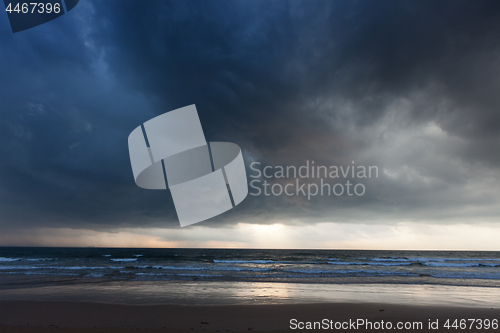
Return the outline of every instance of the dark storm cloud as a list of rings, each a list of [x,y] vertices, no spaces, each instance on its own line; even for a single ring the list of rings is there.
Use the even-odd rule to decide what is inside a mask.
[[[81,17],[65,18],[46,25],[46,32],[27,31],[16,35],[2,34],[0,51],[1,91],[2,98],[0,130],[0,166],[1,224],[5,227],[26,224],[37,226],[63,226],[72,227],[88,225],[129,224],[132,219],[137,226],[159,214],[172,218],[174,212],[160,206],[167,198],[144,193],[138,196],[129,194],[130,190],[136,190],[129,168],[128,151],[126,142],[129,132],[148,117],[154,116],[148,102],[139,94],[120,89],[115,79],[106,73],[105,64],[99,61],[98,49],[86,35],[86,24],[92,24],[92,14],[87,5],[82,5]],[[139,202],[139,210],[129,209]]]
[[[473,205],[486,215],[498,212],[498,202],[492,199],[487,184],[495,184],[500,162],[498,147],[500,140],[500,2],[494,1],[319,1],[309,2],[259,1],[107,1],[81,4],[70,14],[45,26],[56,31],[50,34],[27,33],[0,36],[1,125],[0,195],[2,199],[2,225],[25,223],[90,227],[128,225],[178,225],[169,192],[137,189],[131,175],[126,144],[127,135],[139,124],[166,111],[196,103],[207,141],[232,141],[242,146],[248,163],[255,160],[272,165],[284,164],[301,165],[308,159],[324,165],[347,165],[354,159],[360,164],[379,165],[383,178],[369,182],[367,196],[360,198],[293,198],[249,197],[236,209],[205,224],[257,220],[262,222],[293,217],[300,220],[329,220],[333,209],[336,220],[365,220],[376,216],[423,219],[454,215],[458,206]]]
[[[338,95],[358,103],[356,123],[371,125],[381,114],[388,99],[409,94],[415,89],[434,83],[438,92],[461,106],[457,109],[475,114],[462,120],[470,127],[450,120],[450,130],[497,134],[498,129],[499,47],[499,6],[497,2],[430,1],[412,2],[391,1],[377,2],[264,2],[150,2],[139,7],[135,2],[119,3],[123,10],[117,10],[113,2],[105,2],[102,11],[116,13],[97,30],[107,51],[107,61],[119,76],[136,89],[161,96],[167,106],[184,105],[196,99],[209,105],[210,118],[217,128],[226,128],[219,121],[231,117],[239,124],[254,129],[254,122],[264,127],[263,116],[286,122],[292,111],[292,121],[305,118],[304,110],[296,104],[326,95]],[[414,118],[436,117],[436,110],[417,109]],[[224,117],[212,117],[217,112],[223,113]]]

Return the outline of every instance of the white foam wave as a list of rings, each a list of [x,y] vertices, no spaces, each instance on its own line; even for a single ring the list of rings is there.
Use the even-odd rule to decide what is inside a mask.
[[[500,267],[500,264],[479,263],[444,263],[430,262],[426,262],[428,263],[423,263],[422,265],[430,267]]]
[[[316,275],[319,274],[343,275],[357,275],[361,274],[366,275],[366,274],[375,275],[402,276],[416,276],[416,273],[408,272],[391,272],[375,270],[333,270],[329,271],[321,270],[283,270],[283,272],[293,273],[312,274]]]
[[[249,271],[260,272],[271,271],[275,269],[269,268],[263,268],[241,267],[215,266],[209,267],[182,266],[168,266],[156,265],[154,266],[135,266],[132,268],[145,269],[151,268],[155,269],[172,270],[196,271],[202,270],[211,271]]]
[[[104,275],[105,274],[97,273],[89,273],[91,274],[86,274],[85,277],[103,277]]]
[[[12,258],[0,257],[0,262],[6,262],[19,261],[22,259],[20,258]]]
[[[22,265],[24,266],[0,266],[0,270],[43,270],[47,269],[64,270],[85,270],[106,269],[119,269],[124,267],[106,266],[26,266]]]
[[[251,263],[262,264],[275,263],[279,263],[279,262],[272,260],[213,260],[214,263]]]

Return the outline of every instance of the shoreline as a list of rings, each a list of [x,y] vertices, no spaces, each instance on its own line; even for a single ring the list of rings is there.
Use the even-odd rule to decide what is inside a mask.
[[[372,323],[384,321],[395,325],[399,322],[423,323],[422,329],[417,332],[439,332],[447,319],[478,318],[500,319],[500,308],[480,308],[404,305],[377,303],[334,303],[298,304],[221,305],[194,306],[190,305],[134,305],[79,302],[21,301],[0,301],[0,332],[59,332],[64,333],[89,332],[188,332],[192,331],[247,332],[291,331],[290,320],[295,319],[300,322],[317,322],[326,319],[336,322],[356,321],[362,319]],[[440,330],[427,330],[429,319],[434,322],[438,319]],[[366,329],[366,326],[361,326],[360,332],[382,331]],[[393,329],[391,331],[398,332],[401,330]]]
[[[86,277],[67,275],[40,275],[34,274],[28,275],[2,274],[0,281],[0,290],[6,290],[28,288],[35,288],[51,286],[88,285],[94,284],[121,283],[188,283],[192,282],[203,283],[263,283],[319,285],[415,285],[438,286],[461,287],[500,288],[500,281],[491,279],[452,279],[436,278],[428,277],[425,281],[421,278],[408,278],[396,281],[386,277],[348,277],[330,278],[323,280],[319,279],[313,282],[306,279],[302,280],[298,279],[289,280],[263,279],[226,279],[228,280],[202,279],[197,278],[191,279],[163,279],[153,280],[125,279],[119,280],[107,278],[95,277]]]
[[[378,284],[319,284],[244,282],[169,281],[114,281],[110,282],[60,285],[6,289],[0,291],[0,301],[24,301],[79,302],[140,305],[185,305],[198,306],[221,305],[290,304],[366,303],[376,303],[423,306],[442,306],[488,308],[500,306],[500,288],[488,287],[470,287],[438,285]]]

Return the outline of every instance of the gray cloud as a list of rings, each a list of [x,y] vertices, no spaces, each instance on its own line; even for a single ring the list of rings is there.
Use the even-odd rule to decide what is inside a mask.
[[[165,111],[196,103],[207,140],[237,142],[243,149],[248,164],[254,160],[271,165],[303,165],[307,159],[323,165],[349,165],[353,159],[358,164],[379,166],[381,178],[366,181],[367,195],[354,198],[317,197],[310,201],[302,197],[248,197],[237,209],[205,223],[214,227],[240,221],[267,223],[277,220],[352,222],[443,219],[443,223],[464,217],[483,221],[499,215],[498,187],[500,128],[500,42],[500,4],[496,1],[348,1],[273,1],[147,1],[83,2],[69,14],[43,26],[52,33],[27,32],[0,35],[1,106],[0,111],[0,201],[2,227],[38,225],[112,229],[118,226],[178,226],[169,191],[146,191],[134,186],[125,139],[137,125]]]

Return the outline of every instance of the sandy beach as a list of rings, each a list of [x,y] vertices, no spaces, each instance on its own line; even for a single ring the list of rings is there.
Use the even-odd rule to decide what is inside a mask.
[[[457,331],[452,327],[455,320],[466,320],[464,332],[485,331],[476,329],[481,323],[468,321],[474,319],[482,320],[483,327],[488,321],[491,331],[493,320],[500,320],[499,288],[422,285],[352,284],[331,285],[327,284],[300,284],[229,282],[149,282],[115,281],[104,283],[81,283],[74,285],[67,285],[6,289],[0,290],[0,332],[186,332],[190,331],[237,332],[303,331],[312,331],[411,332],[444,332]],[[435,329],[429,329],[429,323],[434,323]],[[451,329],[445,329],[447,320]]]
[[[228,306],[189,306],[167,305],[128,305],[93,303],[65,302],[8,301],[1,301],[0,306],[0,331],[5,332],[177,332],[199,331],[268,332],[292,331],[289,320],[295,319],[299,322],[317,322],[326,319],[338,322],[361,319],[372,322],[390,322],[395,326],[399,322],[423,322],[423,329],[407,330],[392,329],[391,331],[406,331],[433,332],[450,331],[441,327],[447,319],[470,319],[474,318],[491,319],[500,319],[500,308],[439,307],[384,304],[355,304],[349,303],[311,304],[238,305]],[[428,321],[439,321],[439,330],[428,330]],[[363,332],[373,332],[382,330],[370,330],[363,326],[356,330]],[[461,331],[479,331],[466,329]]]

